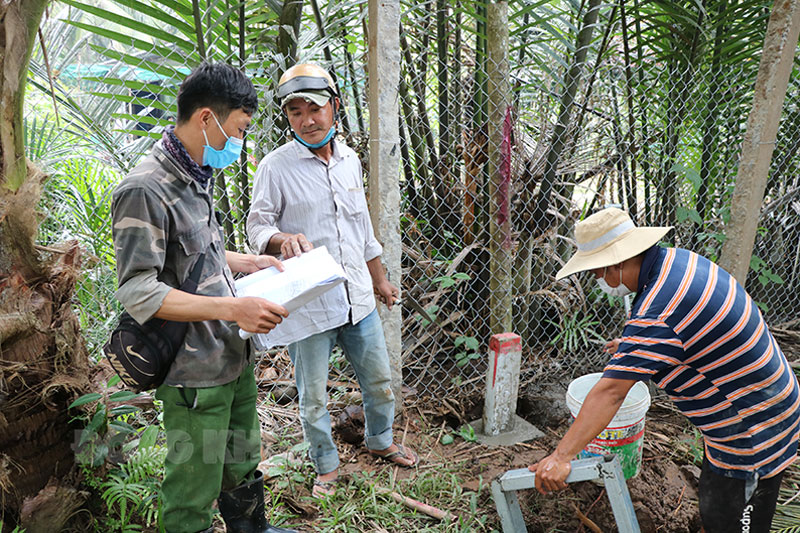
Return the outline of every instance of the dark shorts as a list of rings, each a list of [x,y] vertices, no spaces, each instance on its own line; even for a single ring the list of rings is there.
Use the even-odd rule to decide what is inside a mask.
[[[745,500],[746,480],[723,476],[712,471],[708,461],[704,458],[699,484],[699,502],[702,524],[706,533],[768,533],[775,510],[783,473],[758,481],[756,488],[749,500]]]

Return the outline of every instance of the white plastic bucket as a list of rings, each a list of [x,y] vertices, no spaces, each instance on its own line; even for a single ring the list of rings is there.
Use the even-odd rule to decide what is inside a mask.
[[[612,453],[620,458],[625,479],[630,479],[638,474],[641,463],[644,435],[645,416],[650,404],[650,395],[647,385],[640,381],[631,388],[621,406],[606,428],[579,453],[579,458],[585,458]],[[572,381],[567,389],[566,402],[574,420],[576,418],[587,395],[602,376],[602,372],[582,376]]]

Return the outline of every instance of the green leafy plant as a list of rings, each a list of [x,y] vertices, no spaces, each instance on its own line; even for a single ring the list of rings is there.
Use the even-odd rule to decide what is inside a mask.
[[[461,426],[456,434],[465,440],[465,441],[474,443],[478,441],[476,435],[474,428],[469,424],[464,424],[466,425]]]
[[[755,255],[752,255],[750,263],[750,267],[758,276],[758,280],[763,287],[770,283],[781,285],[785,282],[779,275],[773,273],[768,267],[765,261]]]
[[[455,285],[460,281],[470,279],[470,277],[467,273],[457,272],[449,276],[440,276],[433,279],[433,282],[438,283],[440,288],[443,289],[451,287]]]
[[[132,522],[135,518],[149,526],[155,524],[160,506],[160,488],[163,477],[163,466],[167,451],[165,447],[151,446],[141,446],[117,469],[111,471],[106,479],[100,486],[102,498],[108,509],[109,515],[106,521],[106,525],[121,533],[125,533],[142,530],[142,525]]]
[[[266,473],[268,477],[277,478],[271,490],[286,490],[291,488],[296,484],[304,484],[309,474],[312,470],[311,462],[306,459],[299,458],[306,458],[310,443],[304,440],[303,442],[293,445],[285,455],[277,456],[273,458],[275,465],[270,467]]]
[[[457,348],[462,346],[462,350],[455,354],[456,362],[457,366],[461,367],[467,364],[469,361],[480,358],[480,355],[477,351],[480,345],[479,341],[474,337],[461,335],[456,338],[454,343]]]
[[[600,324],[598,320],[593,320],[587,315],[579,316],[581,312],[577,311],[569,315],[563,316],[560,325],[554,321],[548,321],[553,325],[560,328],[559,332],[550,342],[550,344],[556,346],[563,352],[571,353],[591,346],[591,344],[601,344],[605,342],[604,337],[595,329]]]
[[[138,397],[137,393],[125,390],[120,390],[105,396],[99,393],[91,393],[83,395],[71,403],[68,408],[72,409],[97,402],[92,408],[77,415],[75,419],[85,421],[85,427],[80,431],[75,450],[78,462],[89,463],[93,467],[100,467],[111,454],[120,452],[126,438],[138,432],[127,420],[127,415],[140,412],[140,408],[125,404],[109,407],[108,402],[123,402]],[[119,377],[115,376],[106,384],[107,389],[119,382]]]
[[[428,313],[431,316],[435,319],[437,318],[437,314],[440,308],[438,305],[431,305],[425,308]],[[420,322],[423,327],[425,327],[431,324],[431,321],[417,313],[416,317]]]
[[[329,365],[339,370],[343,369],[346,363],[346,359],[344,353],[340,347],[337,344],[331,351],[329,359]]]
[[[108,389],[118,384],[120,380],[115,374],[106,384],[105,390],[83,395],[70,404],[69,409],[84,408],[74,419],[85,421],[85,427],[79,433],[75,448],[77,460],[81,467],[85,484],[96,492],[106,509],[100,525],[103,531],[126,533],[142,531],[143,526],[150,526],[156,523],[160,502],[159,493],[167,449],[158,443],[162,430],[160,423],[150,424],[140,417],[142,409],[123,403],[140,395],[131,391],[121,390],[109,393]]]

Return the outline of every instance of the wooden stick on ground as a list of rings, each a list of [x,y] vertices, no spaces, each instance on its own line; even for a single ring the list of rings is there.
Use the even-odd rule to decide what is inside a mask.
[[[424,514],[441,520],[446,519],[454,522],[457,518],[451,513],[402,495],[399,493],[386,488],[375,486],[376,493],[388,495],[397,502],[403,504]]]
[[[580,511],[576,505],[573,502],[571,505],[578,519],[592,531],[595,533],[602,533],[602,530],[590,519]]]
[[[390,485],[393,489],[394,487],[397,473],[400,466],[399,464],[391,471],[390,480]],[[407,431],[410,420],[411,419],[407,417],[400,445],[401,448],[404,447],[406,438]],[[420,465],[415,465],[418,466]]]

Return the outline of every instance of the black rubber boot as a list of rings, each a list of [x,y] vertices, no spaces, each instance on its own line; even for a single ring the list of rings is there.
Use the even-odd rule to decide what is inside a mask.
[[[253,479],[245,482],[232,490],[221,492],[218,501],[218,507],[226,526],[226,532],[231,533],[297,533],[297,531],[272,526],[267,522],[264,509],[264,491],[263,476],[261,472],[256,470]]]

